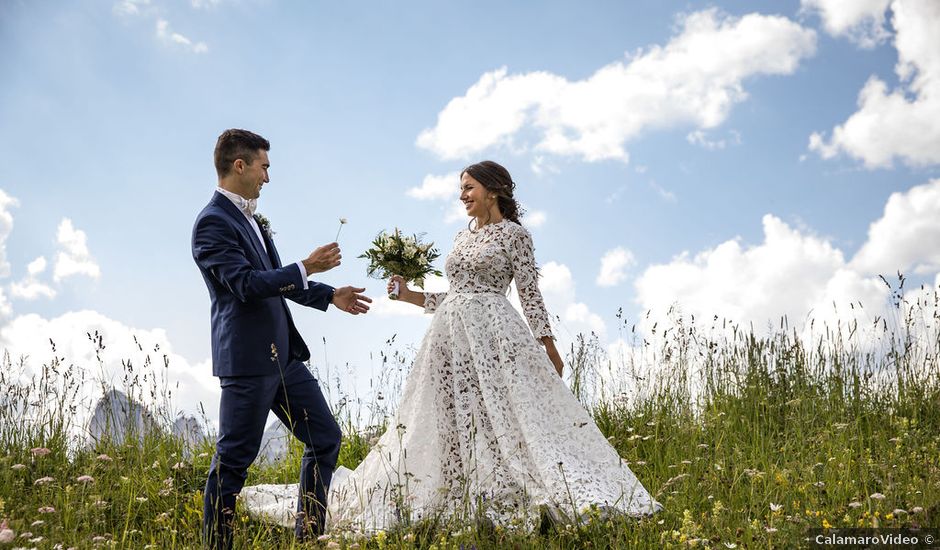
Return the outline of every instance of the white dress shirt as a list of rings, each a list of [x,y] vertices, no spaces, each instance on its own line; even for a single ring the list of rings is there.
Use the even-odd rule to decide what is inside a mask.
[[[253,229],[264,249],[267,253],[267,247],[260,228],[253,215],[257,203],[257,199],[247,199],[237,194],[219,187],[216,190],[231,201],[246,218]],[[293,264],[298,267],[303,281],[303,288],[308,290],[308,284],[306,271],[301,260]]]

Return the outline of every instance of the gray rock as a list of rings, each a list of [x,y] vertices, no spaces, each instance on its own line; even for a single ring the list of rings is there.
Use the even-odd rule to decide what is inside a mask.
[[[210,439],[208,435],[197,418],[191,415],[180,415],[175,421],[171,428],[172,435],[183,442],[183,454],[185,459],[190,459],[194,450],[202,445]]]
[[[92,442],[97,442],[108,439],[119,445],[125,444],[130,436],[138,441],[149,434],[158,435],[165,434],[157,421],[147,407],[135,401],[119,390],[111,389],[97,402],[92,416],[88,424],[88,433]]]
[[[288,453],[290,439],[294,437],[284,424],[276,418],[266,429],[262,437],[261,447],[256,462],[272,464],[285,458]]]

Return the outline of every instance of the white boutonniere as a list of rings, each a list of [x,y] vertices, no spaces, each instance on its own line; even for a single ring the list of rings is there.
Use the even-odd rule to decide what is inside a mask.
[[[273,240],[273,236],[275,233],[271,227],[270,221],[263,214],[257,213],[253,216],[260,228],[267,236],[269,240]]]

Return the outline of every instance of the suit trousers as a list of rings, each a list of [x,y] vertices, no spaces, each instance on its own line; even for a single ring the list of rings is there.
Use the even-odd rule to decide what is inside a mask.
[[[236,506],[236,497],[245,483],[248,468],[258,455],[268,413],[272,411],[304,445],[299,484],[298,513],[295,534],[301,539],[321,534],[324,526],[327,493],[340,449],[341,432],[328,406],[317,381],[302,362],[293,361],[275,375],[220,377],[222,391],[220,405],[219,436],[205,487],[203,534],[204,540],[210,548],[231,548],[233,522]]]

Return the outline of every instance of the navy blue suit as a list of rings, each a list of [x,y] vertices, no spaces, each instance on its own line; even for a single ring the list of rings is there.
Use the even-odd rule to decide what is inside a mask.
[[[192,237],[192,254],[208,288],[211,301],[211,333],[213,374],[219,377],[221,388],[219,437],[206,484],[204,508],[204,534],[210,546],[228,548],[232,545],[231,523],[235,509],[235,498],[244,485],[248,468],[258,454],[268,412],[273,411],[306,446],[301,467],[297,533],[300,538],[308,533],[302,520],[316,533],[322,531],[327,489],[338,457],[341,434],[317,382],[303,363],[311,354],[294,324],[285,299],[325,311],[331,302],[334,287],[310,281],[308,289],[303,289],[304,274],[294,264],[283,267],[273,242],[265,235],[266,251],[248,220],[228,198],[217,192],[195,220]]]

